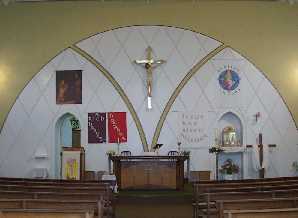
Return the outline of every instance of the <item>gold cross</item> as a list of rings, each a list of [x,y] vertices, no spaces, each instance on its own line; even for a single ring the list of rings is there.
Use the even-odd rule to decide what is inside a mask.
[[[143,60],[135,60],[134,62],[143,66],[144,66],[147,72],[147,86],[148,104],[148,108],[150,109],[152,108],[151,104],[152,90],[152,73],[153,69],[166,62],[165,60],[154,60],[152,57],[152,49],[149,45],[147,49],[146,48],[147,55],[147,59]]]

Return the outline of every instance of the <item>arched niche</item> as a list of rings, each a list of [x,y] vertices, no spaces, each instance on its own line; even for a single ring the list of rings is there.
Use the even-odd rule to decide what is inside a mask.
[[[243,145],[243,126],[240,118],[234,113],[229,111],[229,112],[224,113],[220,118],[218,122],[219,131],[218,138],[219,144],[225,147],[234,147]]]
[[[70,113],[65,113],[59,118],[58,119],[55,125],[55,160],[54,158],[55,164],[55,171],[54,173],[56,178],[60,178],[61,172],[61,153],[62,147],[75,147],[80,146],[81,142],[80,123],[76,116]]]

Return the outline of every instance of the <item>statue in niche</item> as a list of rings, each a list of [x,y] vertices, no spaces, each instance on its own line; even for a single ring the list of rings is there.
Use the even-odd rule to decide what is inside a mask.
[[[239,146],[239,139],[238,141],[237,136],[235,128],[231,126],[228,126],[224,128],[222,132],[222,146],[227,147]]]

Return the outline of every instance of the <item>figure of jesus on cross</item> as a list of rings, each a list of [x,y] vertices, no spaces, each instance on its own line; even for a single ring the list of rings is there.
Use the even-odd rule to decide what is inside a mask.
[[[135,60],[134,62],[143,66],[144,66],[147,72],[147,93],[148,105],[148,109],[152,109],[151,99],[152,97],[152,83],[153,77],[152,72],[153,74],[153,69],[159,66],[164,63],[165,63],[165,60],[154,60],[152,57],[152,49],[150,46],[146,49],[147,55],[147,59],[141,60]]]
[[[259,172],[259,178],[265,178],[265,169],[263,165],[264,159],[264,147],[262,138],[263,138],[262,134],[260,133],[259,132],[258,141],[258,145],[257,145],[259,149],[259,163],[260,167]],[[276,144],[268,144],[267,146],[270,148],[272,148],[276,147]],[[246,145],[247,148],[253,148],[253,145]]]

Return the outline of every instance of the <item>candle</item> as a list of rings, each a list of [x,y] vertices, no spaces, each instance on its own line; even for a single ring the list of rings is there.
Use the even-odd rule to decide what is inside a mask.
[[[215,128],[215,142],[217,145],[218,141],[218,130],[219,129]]]

